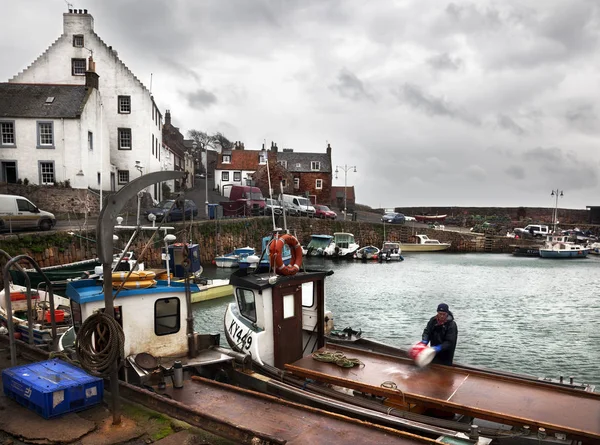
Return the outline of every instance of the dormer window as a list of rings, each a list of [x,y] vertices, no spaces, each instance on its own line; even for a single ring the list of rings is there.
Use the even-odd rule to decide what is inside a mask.
[[[266,164],[267,162],[267,155],[265,151],[261,151],[259,155],[259,164]]]
[[[311,161],[311,170],[314,171],[319,171],[320,169],[320,162],[318,161]]]
[[[278,163],[283,166],[283,167],[287,169],[287,160],[279,160]]]
[[[231,163],[231,155],[223,155],[222,160],[223,163]]]
[[[73,46],[76,47],[83,48],[84,46],[84,36],[82,35],[73,35]]]

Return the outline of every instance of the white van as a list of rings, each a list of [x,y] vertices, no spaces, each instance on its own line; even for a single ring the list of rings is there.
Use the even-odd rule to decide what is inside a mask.
[[[283,206],[285,210],[289,215],[296,216],[305,216],[314,217],[315,213],[315,209],[308,198],[298,196],[283,194],[281,201]]]
[[[41,230],[50,230],[56,223],[56,217],[51,213],[41,210],[26,198],[21,196],[13,195],[6,195],[0,194],[0,229],[7,230],[17,230],[29,228],[38,228]]]

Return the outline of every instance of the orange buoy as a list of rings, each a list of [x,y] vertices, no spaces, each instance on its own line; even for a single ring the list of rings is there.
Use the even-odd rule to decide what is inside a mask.
[[[294,275],[299,271],[302,264],[302,248],[299,242],[293,235],[286,234],[274,239],[270,242],[269,247],[270,266],[274,269],[277,274],[289,276]],[[291,252],[291,257],[290,264],[286,266],[283,262],[282,253],[285,244],[289,245]]]

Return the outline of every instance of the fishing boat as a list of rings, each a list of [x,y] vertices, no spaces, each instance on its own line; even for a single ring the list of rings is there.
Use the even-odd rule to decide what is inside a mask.
[[[422,370],[408,357],[405,350],[364,338],[352,329],[335,331],[331,313],[326,310],[325,282],[330,271],[299,271],[293,275],[285,276],[269,273],[255,274],[239,269],[230,278],[237,299],[227,307],[224,323],[226,340],[234,351],[251,356],[254,370],[245,374],[247,387],[287,397],[312,406],[326,406],[343,415],[358,415],[370,422],[383,422],[390,426],[401,422],[405,431],[437,438],[437,442],[452,443],[460,437],[479,444],[519,444],[521,439],[529,434],[541,443],[554,443],[555,433],[568,442],[581,438],[592,442],[600,440],[600,394],[594,393],[592,387],[572,382],[540,380],[535,377],[457,364],[452,366],[432,365]],[[563,406],[569,406],[571,411],[565,412]],[[466,425],[459,420],[467,418]]]
[[[524,257],[540,257],[539,246],[512,245],[510,246],[513,250],[512,254],[515,256]]]
[[[306,251],[306,256],[323,256],[325,251],[330,244],[333,240],[333,236],[324,234],[313,234],[310,241],[307,246]]]
[[[354,254],[354,258],[366,261],[367,260],[377,260],[380,253],[380,249],[375,246],[369,245],[371,246],[366,246],[358,249]]]
[[[590,248],[585,246],[584,245],[569,241],[567,235],[559,234],[549,234],[543,246],[539,248],[539,254],[541,258],[563,259],[586,258],[590,251]]]
[[[401,243],[400,245],[403,252],[424,252],[443,251],[448,249],[451,245],[451,243],[442,243],[436,239],[431,239],[426,235],[418,234],[415,235],[416,241],[413,243]]]
[[[227,254],[220,256],[216,257],[214,261],[217,267],[226,268],[235,268],[239,267],[239,260],[247,257],[251,255],[255,255],[255,248],[249,247],[236,248],[231,252]]]
[[[247,268],[256,269],[258,268],[261,271],[268,271],[270,263],[269,250],[269,243],[274,239],[272,235],[264,236],[261,241],[261,255],[256,254],[247,256],[239,259],[239,268],[243,269]],[[288,265],[291,259],[291,253],[289,246],[285,245],[282,254],[283,264]]]
[[[50,293],[42,290],[30,290],[30,309],[28,308],[27,295],[27,287],[9,282],[8,287],[10,295],[11,304],[12,320],[17,338],[21,339],[26,342],[40,346],[47,347],[52,343],[53,333],[52,321],[54,321],[55,336],[63,334],[71,326],[71,313],[68,299],[55,294],[50,297]],[[6,326],[8,322],[8,312],[5,295],[6,287],[0,291],[0,325]]]
[[[378,258],[380,262],[387,261],[403,261],[404,259],[401,254],[401,244],[397,242],[385,241],[380,252],[379,258]]]
[[[65,281],[71,279],[76,279],[94,273],[95,267],[99,266],[101,262],[96,258],[85,260],[59,265],[40,268],[51,281]],[[26,269],[22,272],[15,269],[10,269],[9,272],[13,283],[19,285],[26,286],[25,272],[29,277],[32,289],[37,288],[38,284],[44,280],[39,272],[34,269]]]
[[[332,241],[329,244],[323,251],[323,256],[331,258],[353,258],[354,254],[361,246],[356,242],[353,234],[345,232],[334,232]]]

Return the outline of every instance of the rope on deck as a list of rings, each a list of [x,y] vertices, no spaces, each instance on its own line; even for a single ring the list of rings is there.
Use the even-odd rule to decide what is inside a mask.
[[[334,363],[341,367],[347,368],[351,368],[355,366],[366,366],[359,359],[346,357],[342,352],[338,351],[325,351],[323,352],[316,352],[312,354],[312,358],[318,361]]]

